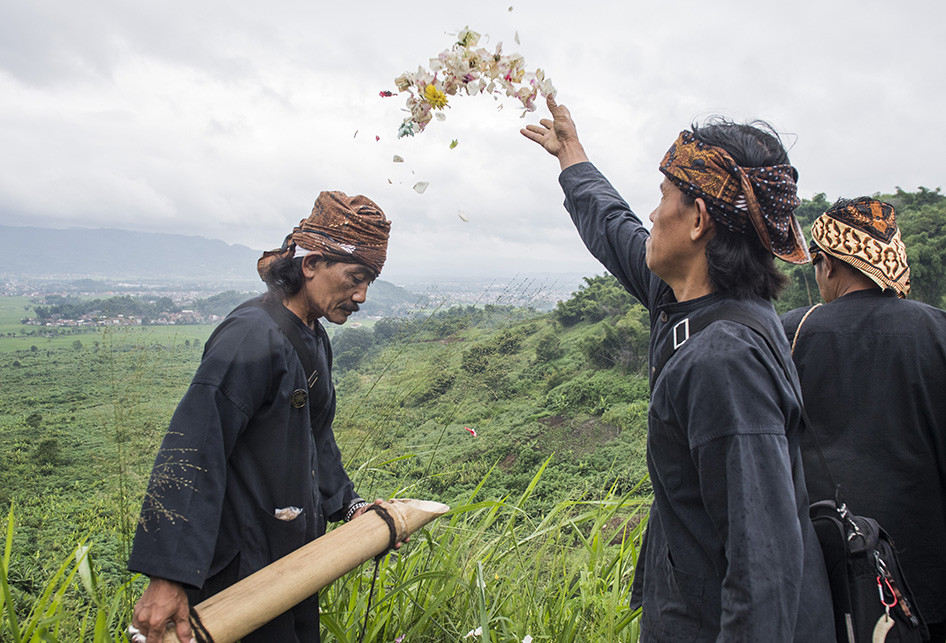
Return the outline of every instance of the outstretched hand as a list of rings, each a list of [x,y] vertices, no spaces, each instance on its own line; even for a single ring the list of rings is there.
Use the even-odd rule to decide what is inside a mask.
[[[552,119],[541,119],[538,125],[529,125],[520,131],[522,135],[540,145],[551,154],[560,160],[561,169],[589,160],[586,155],[578,138],[577,129],[568,109],[563,105],[558,105],[554,98],[549,96],[546,100]]]

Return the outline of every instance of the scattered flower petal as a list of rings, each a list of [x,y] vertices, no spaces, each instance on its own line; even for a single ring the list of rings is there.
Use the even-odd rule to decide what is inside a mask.
[[[461,220],[465,222],[468,222],[469,220],[465,213],[461,210],[458,210],[458,215]]]
[[[454,149],[455,148],[458,146],[458,141],[457,139],[453,139],[450,144],[449,147],[450,149]]]
[[[514,40],[518,46],[520,43],[521,45],[519,36],[518,31],[515,31],[514,34]]]
[[[512,12],[513,10],[513,6],[509,6],[508,9],[509,12]]]
[[[355,130],[353,137],[353,138],[357,137],[359,130]]]
[[[394,643],[403,643],[404,640],[406,635],[404,634],[399,635],[394,641]],[[530,643],[531,641],[531,636],[530,638]]]
[[[393,158],[393,162],[398,163],[402,163],[405,161],[404,160],[401,156],[397,155],[394,155]]]
[[[464,638],[469,638],[475,636],[481,636],[482,634],[482,627],[480,626],[473,630],[472,630],[465,635]]]
[[[535,102],[539,96],[555,96],[555,88],[540,68],[527,73],[524,57],[517,53],[503,54],[502,43],[498,43],[493,52],[478,46],[480,34],[466,27],[458,33],[455,45],[429,60],[429,68],[418,67],[417,72],[405,72],[394,80],[397,90],[407,94],[405,109],[409,114],[399,126],[398,137],[411,136],[423,131],[429,122],[435,118],[445,120],[441,110],[448,106],[449,96],[485,94],[491,95],[497,100],[502,95],[517,99],[528,113],[536,109]],[[519,44],[519,36],[517,31],[514,38]]]
[[[424,96],[432,108],[437,109],[441,109],[449,103],[445,93],[432,84],[428,84],[424,90]]]
[[[379,91],[379,95],[382,97],[389,97],[396,96],[397,94],[393,92],[387,90]]]
[[[393,184],[392,180],[389,177],[387,180],[389,184]]]
[[[414,136],[413,122],[409,119],[405,119],[399,128],[398,134],[398,138],[401,138],[405,136]]]
[[[522,640],[522,643],[532,643],[533,639],[533,637],[532,636],[527,634]]]
[[[469,432],[472,437],[477,437],[477,434],[475,430],[469,427],[464,427],[465,430]],[[462,220],[466,221],[466,218]],[[463,218],[462,215],[461,218]]]
[[[441,121],[445,121],[446,119],[446,115],[443,111],[439,111],[434,114],[434,115],[437,120]]]
[[[423,194],[427,188],[430,182],[422,181],[418,181],[413,187],[414,190],[420,194]]]
[[[380,136],[376,135],[375,138],[376,142],[379,141],[380,141]]]

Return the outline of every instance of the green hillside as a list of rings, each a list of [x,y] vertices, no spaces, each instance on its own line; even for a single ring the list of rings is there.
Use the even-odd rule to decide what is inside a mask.
[[[450,308],[337,328],[333,335],[339,406],[334,430],[356,488],[365,497],[412,497],[442,501],[454,508],[381,565],[366,640],[457,641],[480,627],[480,641],[636,641],[638,615],[626,606],[649,496],[645,465],[648,321],[646,312],[609,276],[597,276],[549,313],[496,304]],[[155,452],[173,411],[195,370],[211,326],[117,328],[72,334],[23,336],[19,321],[45,302],[0,297],[0,506],[10,510],[5,554],[0,561],[0,640],[119,641],[142,582],[123,571],[129,543]],[[935,189],[887,196],[897,207],[914,274],[914,297],[941,306],[946,295],[946,199]],[[373,568],[364,565],[320,593],[325,640],[356,641],[367,606]],[[818,298],[809,266],[786,267],[793,284],[778,305],[782,311]],[[806,226],[831,204],[821,195],[803,204],[798,214]],[[80,556],[88,545],[93,564]]]
[[[348,368],[337,371],[339,406],[335,431],[358,491],[366,497],[416,497],[447,502],[455,511],[385,573],[440,574],[443,578],[379,621],[380,628],[453,619],[451,639],[481,625],[480,600],[469,584],[475,575],[487,573],[494,582],[486,601],[501,600],[486,622],[498,627],[517,613],[524,635],[575,627],[575,640],[585,640],[587,619],[611,633],[632,631],[626,600],[635,553],[631,539],[639,532],[646,491],[642,489],[647,387],[636,360],[627,364],[608,355],[609,341],[639,335],[646,355],[646,333],[640,334],[642,308],[628,305],[603,314],[586,300],[587,319],[504,306],[455,308],[409,319],[384,319],[370,328],[345,329],[335,337],[340,354],[349,353]],[[123,570],[129,539],[156,449],[169,419],[198,363],[205,336],[194,342],[132,330],[116,329],[81,336],[81,344],[2,352],[4,384],[0,393],[0,501],[14,512],[11,561],[5,573],[15,611],[25,619],[80,540],[91,546],[103,599],[119,601],[109,617],[116,641],[121,619],[142,587],[139,579],[127,592],[117,589],[130,578]],[[365,598],[362,573],[323,592],[323,618],[343,631],[356,631],[360,614],[343,605]],[[522,581],[528,578],[532,594],[541,586],[558,584],[563,572],[580,584],[581,593],[547,594],[548,601],[578,601],[592,612],[560,612],[523,592]],[[56,623],[66,631],[99,609],[87,594],[73,586]],[[609,277],[588,280],[591,290],[617,288]],[[453,543],[434,557],[424,549],[439,541]],[[368,343],[346,342],[344,334],[367,335]],[[425,564],[401,567],[423,553]],[[413,640],[442,640],[439,634],[429,633]],[[410,616],[420,604],[426,617]]]

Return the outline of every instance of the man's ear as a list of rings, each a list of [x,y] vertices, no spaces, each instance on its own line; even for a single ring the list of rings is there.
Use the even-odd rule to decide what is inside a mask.
[[[317,263],[323,259],[321,253],[313,252],[304,256],[302,262],[302,268],[303,274],[307,279],[311,279],[315,275],[317,268]]]
[[[822,260],[825,277],[830,279],[838,274],[839,266],[839,260],[825,252],[826,253],[822,253]]]
[[[696,198],[694,202],[693,211],[690,219],[691,223],[690,235],[692,241],[698,241],[702,239],[708,241],[715,236],[716,227],[716,223],[709,214],[705,201],[701,198]]]

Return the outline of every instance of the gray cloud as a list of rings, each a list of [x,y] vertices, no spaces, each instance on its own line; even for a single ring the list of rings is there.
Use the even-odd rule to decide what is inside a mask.
[[[101,0],[51,5],[3,0],[0,39],[0,224],[111,227],[203,235],[263,248],[276,246],[324,188],[367,194],[380,203],[395,222],[387,277],[410,273],[560,271],[601,272],[582,247],[562,208],[556,161],[519,135],[518,128],[543,116],[544,109],[521,120],[514,102],[465,97],[452,99],[447,118],[413,139],[395,139],[404,97],[378,98],[400,72],[413,69],[452,44],[451,33],[467,25],[487,34],[489,48],[500,42],[553,76],[561,101],[570,107],[589,154],[644,219],[657,200],[657,162],[678,131],[700,117],[721,112],[739,119],[765,118],[786,135],[804,196],[826,191],[828,198],[944,184],[937,121],[944,99],[941,66],[946,48],[938,31],[946,10],[933,2],[801,2],[779,7],[739,2],[616,3],[607,2],[399,3],[371,1],[342,6],[298,1],[265,6],[252,2],[135,3]],[[422,196],[411,189],[418,179],[431,183]]]

